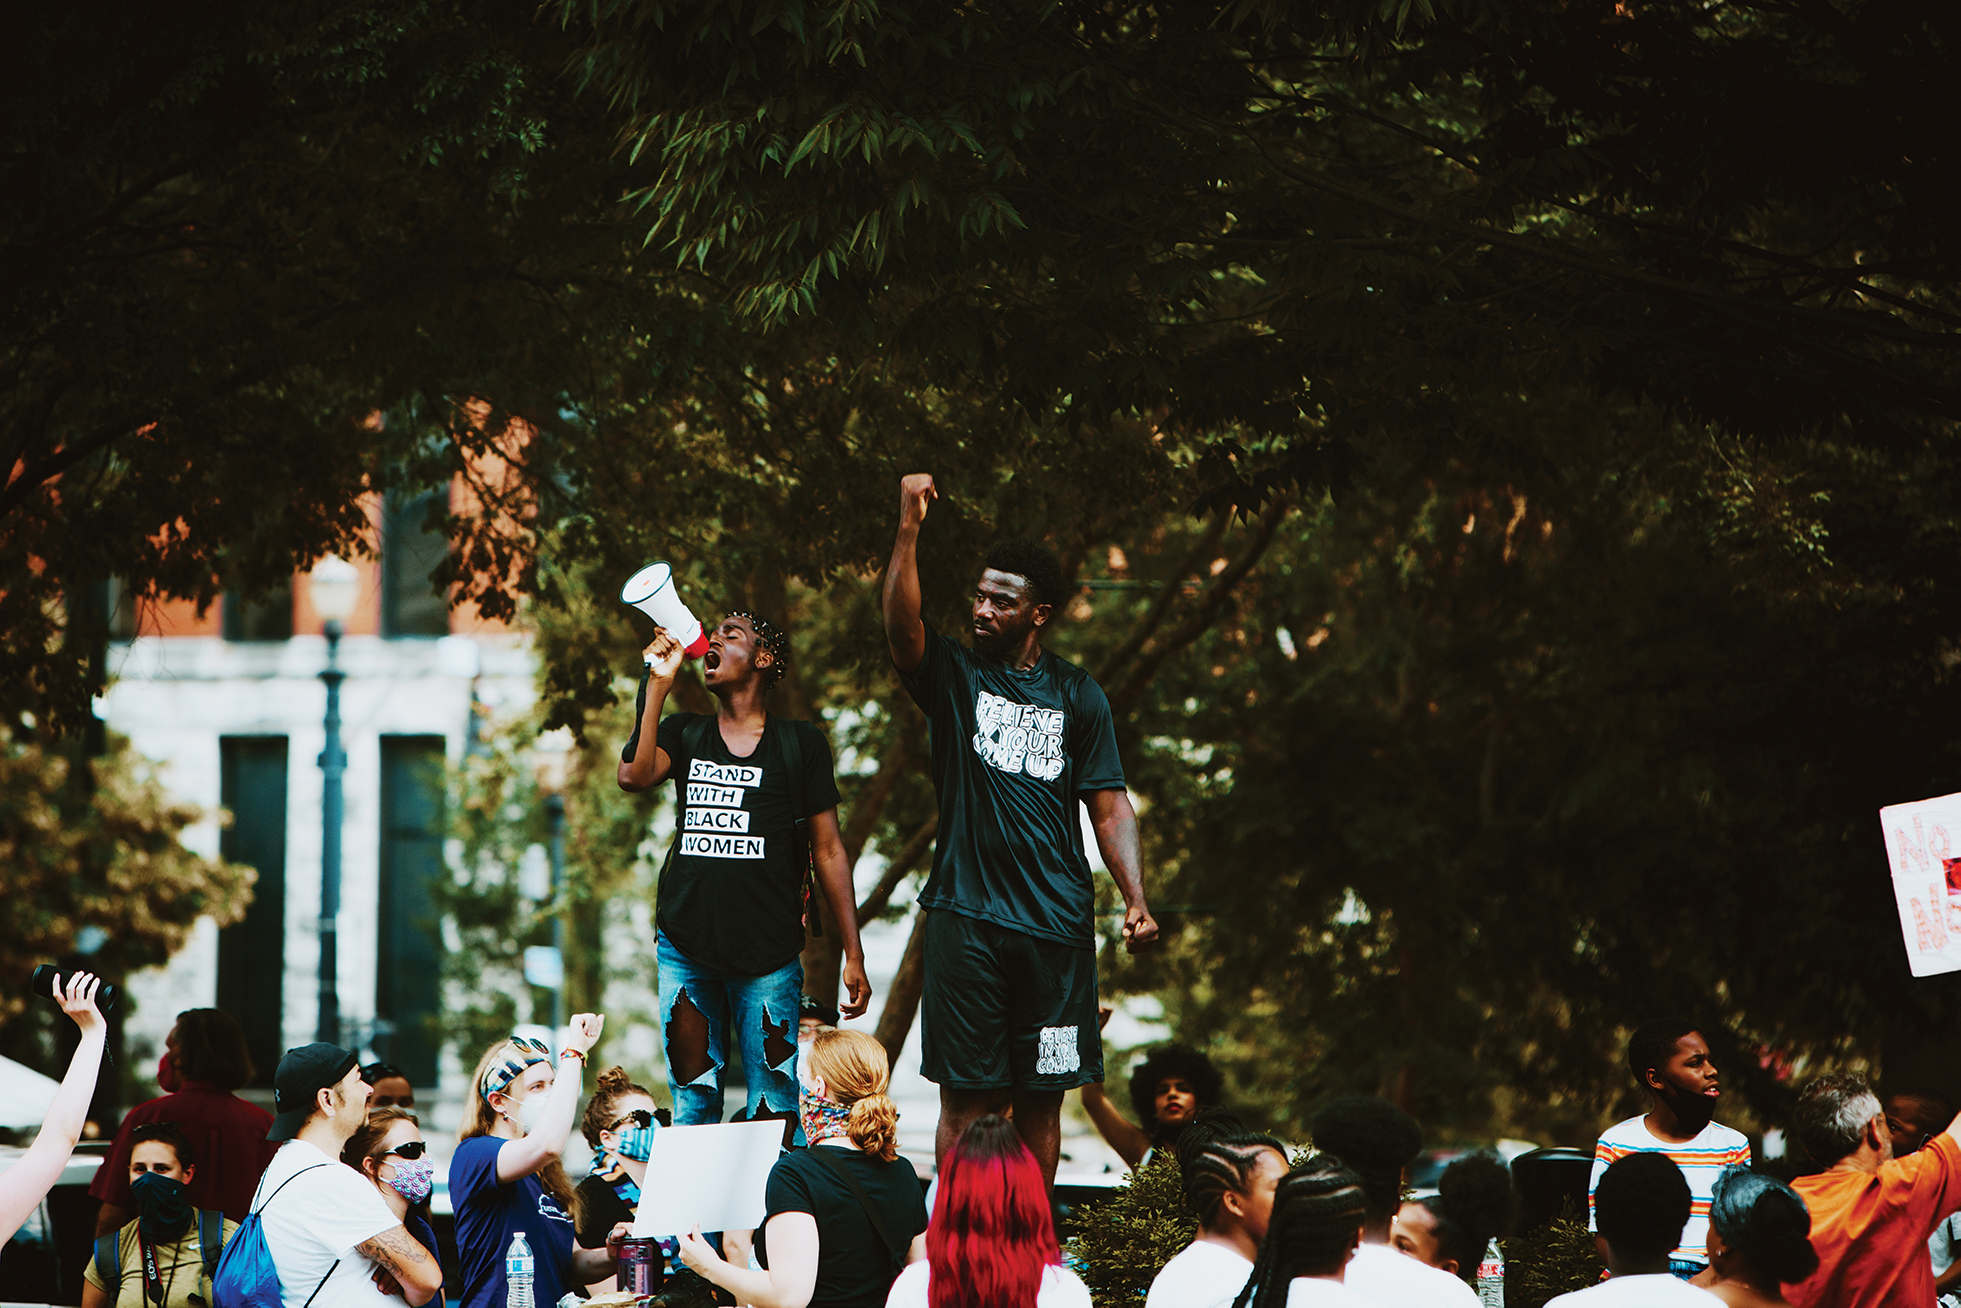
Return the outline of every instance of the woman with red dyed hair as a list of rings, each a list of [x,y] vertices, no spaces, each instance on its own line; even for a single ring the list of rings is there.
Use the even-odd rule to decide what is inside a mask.
[[[926,1238],[927,1260],[909,1265],[893,1284],[886,1308],[1091,1308],[1091,1295],[1082,1281],[1062,1264],[1047,1188],[1039,1165],[1010,1122],[995,1114],[972,1121],[948,1152],[940,1176],[936,1204]]]

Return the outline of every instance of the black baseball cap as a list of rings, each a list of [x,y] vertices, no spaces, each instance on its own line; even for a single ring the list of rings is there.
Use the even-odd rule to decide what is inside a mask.
[[[839,1023],[839,1010],[835,1004],[828,1005],[809,994],[803,994],[800,999],[800,1018],[816,1018],[823,1026],[836,1027]]]
[[[276,1116],[267,1134],[267,1140],[281,1142],[293,1139],[314,1110],[318,1091],[338,1084],[358,1063],[357,1053],[333,1044],[318,1042],[288,1050],[279,1062],[274,1076]]]

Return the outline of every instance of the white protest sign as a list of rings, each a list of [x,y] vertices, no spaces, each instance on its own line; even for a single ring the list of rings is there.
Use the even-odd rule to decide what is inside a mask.
[[[1932,799],[1890,806],[1880,811],[1896,899],[1912,976],[1925,976],[1961,970],[1961,793]]]
[[[655,1133],[632,1233],[636,1237],[667,1237],[689,1233],[697,1227],[706,1232],[748,1230],[761,1226],[765,1213],[765,1190],[768,1177],[780,1154],[784,1133],[783,1120],[660,1128]]]

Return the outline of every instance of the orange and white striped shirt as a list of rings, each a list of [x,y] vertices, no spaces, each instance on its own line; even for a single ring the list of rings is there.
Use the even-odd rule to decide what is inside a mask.
[[[1711,1122],[1691,1141],[1679,1144],[1659,1140],[1646,1128],[1643,1116],[1633,1117],[1609,1127],[1596,1141],[1588,1194],[1589,1228],[1593,1229],[1594,1196],[1603,1173],[1614,1162],[1633,1153],[1656,1152],[1664,1154],[1680,1167],[1691,1192],[1691,1212],[1680,1238],[1680,1245],[1671,1255],[1671,1259],[1707,1264],[1707,1235],[1714,1180],[1726,1166],[1751,1163],[1751,1152],[1747,1138],[1733,1129]]]

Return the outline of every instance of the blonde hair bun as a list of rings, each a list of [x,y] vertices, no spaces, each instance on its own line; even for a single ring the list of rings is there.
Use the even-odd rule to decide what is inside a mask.
[[[897,1156],[896,1129],[898,1110],[888,1095],[890,1076],[889,1060],[882,1044],[863,1032],[847,1030],[821,1031],[812,1043],[808,1060],[812,1073],[823,1081],[829,1098],[850,1108],[846,1134],[859,1148],[889,1162]]]

